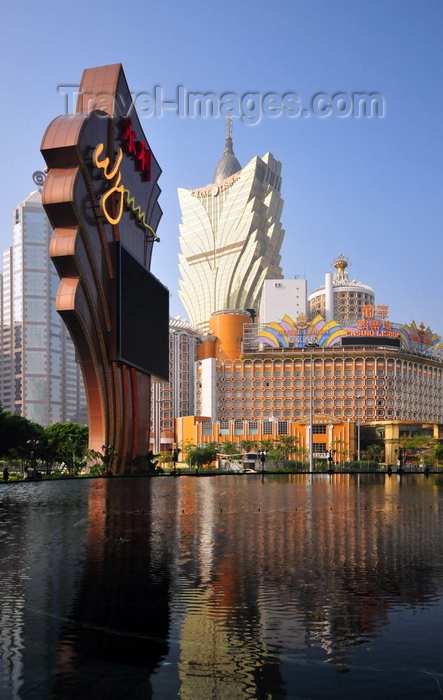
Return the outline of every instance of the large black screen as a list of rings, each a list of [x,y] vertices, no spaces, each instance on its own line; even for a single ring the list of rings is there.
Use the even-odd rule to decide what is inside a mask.
[[[391,338],[383,336],[345,336],[347,337],[342,337],[341,342],[342,346],[377,346],[400,347],[400,338]]]
[[[120,254],[119,287],[120,291],[119,318],[119,360],[145,373],[153,375],[162,380],[169,381],[169,291],[126,250],[120,245]]]

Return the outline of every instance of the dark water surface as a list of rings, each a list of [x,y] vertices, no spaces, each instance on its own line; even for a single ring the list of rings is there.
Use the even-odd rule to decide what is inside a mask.
[[[142,698],[200,700],[273,699],[443,698],[443,477],[431,475],[335,475],[181,477],[92,479],[0,485],[0,699],[93,699]]]

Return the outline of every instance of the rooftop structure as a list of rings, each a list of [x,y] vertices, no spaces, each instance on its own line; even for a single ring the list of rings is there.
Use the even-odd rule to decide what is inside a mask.
[[[311,319],[317,314],[321,314],[327,322],[333,319],[341,323],[358,321],[362,316],[362,306],[375,303],[375,293],[371,287],[355,280],[350,280],[347,269],[351,264],[348,258],[341,254],[334,260],[332,266],[336,269],[335,273],[327,273],[325,277],[325,285],[313,291],[308,298],[309,315]]]

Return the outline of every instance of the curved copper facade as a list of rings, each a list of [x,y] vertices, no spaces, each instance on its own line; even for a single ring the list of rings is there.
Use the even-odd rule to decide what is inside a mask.
[[[121,64],[84,70],[80,87],[76,115],[61,115],[51,122],[44,135],[40,149],[49,169],[41,199],[54,230],[49,252],[61,279],[55,306],[64,320],[75,343],[83,373],[88,403],[90,448],[101,452],[104,445],[112,445],[116,454],[114,466],[118,472],[126,471],[135,457],[146,454],[149,448],[150,396],[151,376],[118,360],[119,325],[118,310],[119,288],[119,245],[123,246],[145,269],[149,270],[153,243],[162,213],[157,201],[160,191],[157,183],[161,170],[149,148],[135,111],[130,113],[131,97]],[[94,164],[94,154],[99,143],[103,145],[102,159],[108,158],[108,171]],[[124,130],[130,122],[130,141],[124,141]],[[123,186],[133,200],[132,210],[128,205],[129,195],[124,195]],[[110,179],[113,167],[117,173]]]

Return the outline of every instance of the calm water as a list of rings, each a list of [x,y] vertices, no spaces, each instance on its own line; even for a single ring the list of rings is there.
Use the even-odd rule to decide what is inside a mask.
[[[443,698],[443,476],[373,474],[369,475],[329,475],[181,477],[98,479],[0,485],[0,699],[47,699],[180,698],[188,700],[365,698]]]

